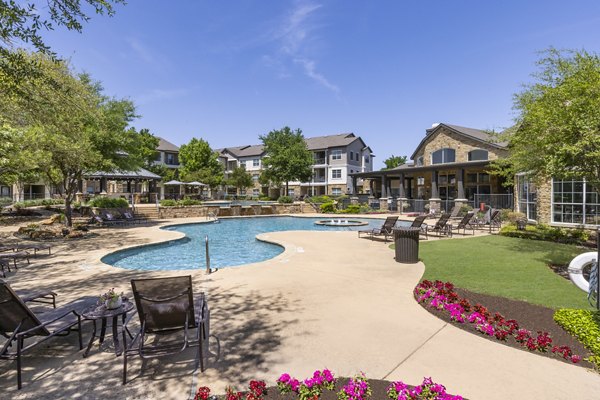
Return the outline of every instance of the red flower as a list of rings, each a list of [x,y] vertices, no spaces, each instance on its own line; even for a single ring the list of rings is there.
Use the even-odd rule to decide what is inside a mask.
[[[210,390],[208,387],[204,386],[199,388],[194,398],[194,400],[208,400],[208,399],[210,395]]]

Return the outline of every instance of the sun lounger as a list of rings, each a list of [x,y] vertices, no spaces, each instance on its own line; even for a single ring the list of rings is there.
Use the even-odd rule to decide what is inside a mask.
[[[450,213],[444,213],[433,226],[427,226],[427,232],[430,233],[430,232],[435,233],[439,236],[444,235],[451,236],[452,232],[448,223],[450,217]]]
[[[37,255],[37,251],[44,250],[48,250],[48,253],[50,256],[52,247],[50,244],[44,243],[42,243],[18,242],[16,246],[15,250],[19,251],[22,250],[32,250],[34,251],[34,255]]]
[[[149,221],[145,218],[133,216],[130,212],[127,211],[122,213],[123,216],[125,220],[129,223],[136,224],[140,224],[148,222]]]
[[[29,252],[25,251],[13,251],[11,252],[4,252],[0,253],[0,260],[12,260],[13,262],[14,267],[17,268],[17,259],[26,259],[28,264],[30,263],[30,258],[29,260],[30,255]]]
[[[22,389],[22,357],[25,352],[53,337],[65,335],[76,329],[79,336],[79,349],[83,349],[81,330],[81,319],[79,312],[92,305],[97,301],[97,297],[86,297],[44,313],[34,313],[12,288],[4,281],[0,280],[0,334],[8,338],[0,349],[0,359],[11,360],[16,360],[18,389]]]
[[[398,216],[391,216],[387,217],[381,228],[376,228],[368,230],[358,230],[358,236],[360,239],[361,234],[365,234],[373,239],[373,237],[378,236],[384,236],[386,243],[388,236],[393,236],[393,229],[398,219]]]
[[[6,270],[8,270],[8,272],[11,272],[10,267],[10,263],[6,260],[0,259],[0,272],[3,278],[6,278]]]
[[[460,234],[460,230],[462,229],[463,230],[463,234],[466,234],[466,229],[471,229],[473,236],[475,227],[471,225],[471,221],[473,218],[474,214],[475,213],[471,211],[466,214],[456,226],[452,225],[449,225],[452,232],[456,229],[456,232]]]
[[[425,219],[429,216],[425,215],[421,215],[421,216],[416,217],[413,221],[410,227],[413,228],[420,228],[420,233],[425,235],[426,240],[428,238],[427,233],[427,224],[424,223]]]

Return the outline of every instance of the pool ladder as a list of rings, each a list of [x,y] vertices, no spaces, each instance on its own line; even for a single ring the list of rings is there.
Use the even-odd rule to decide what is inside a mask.
[[[215,223],[218,223],[219,221],[218,217],[217,217],[216,213],[212,212],[208,212],[207,215],[207,220],[212,221]]]

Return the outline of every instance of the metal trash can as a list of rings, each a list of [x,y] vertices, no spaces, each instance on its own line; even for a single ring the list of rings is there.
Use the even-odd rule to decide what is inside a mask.
[[[419,260],[418,256],[419,250],[419,240],[420,228],[415,228],[410,227],[406,228],[394,228],[393,233],[394,233],[395,249],[395,260],[400,263],[417,263]]]

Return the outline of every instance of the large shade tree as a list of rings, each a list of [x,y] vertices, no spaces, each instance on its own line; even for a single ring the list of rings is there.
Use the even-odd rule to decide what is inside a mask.
[[[300,129],[292,130],[286,126],[279,130],[270,131],[267,135],[258,136],[264,145],[265,156],[263,159],[263,167],[262,182],[267,181],[274,185],[278,186],[285,182],[285,193],[288,194],[289,186],[290,181],[308,182],[312,176],[313,157],[311,151],[308,150],[305,139]]]
[[[223,166],[218,160],[218,153],[210,148],[209,143],[202,139],[192,138],[190,142],[181,146],[179,152],[179,160],[181,164],[180,172],[182,179],[189,181],[199,181],[208,185],[212,189],[222,184],[224,179],[224,171]]]
[[[136,169],[142,166],[147,149],[140,136],[129,124],[135,116],[135,109],[131,101],[112,99],[102,94],[102,87],[86,75],[75,75],[64,62],[57,62],[42,54],[31,54],[23,52],[22,56],[32,60],[42,69],[45,76],[51,77],[52,85],[44,78],[31,76],[21,82],[20,86],[33,96],[28,98],[14,95],[4,89],[7,78],[0,70],[0,112],[3,134],[9,136],[13,142],[18,141],[23,150],[40,152],[31,167],[31,171],[39,171],[59,192],[65,199],[67,225],[72,225],[72,203],[79,188],[79,181],[92,172]],[[21,156],[28,153],[16,153],[14,157]]]
[[[384,159],[385,168],[383,168],[383,170],[387,170],[395,168],[402,165],[406,164],[407,158],[407,156],[396,156],[392,155],[385,160]]]
[[[569,178],[584,179],[598,190],[600,186],[600,59],[598,55],[582,51],[561,51],[550,49],[545,51],[537,63],[539,67],[534,82],[524,87],[523,91],[515,95],[516,123],[507,136],[511,155],[497,167],[505,172],[525,172],[535,181],[546,180],[550,178]]]
[[[237,167],[232,171],[230,175],[226,181],[227,184],[236,188],[239,194],[244,190],[253,186],[254,184],[253,179],[251,174],[247,172],[245,166],[241,166]]]

